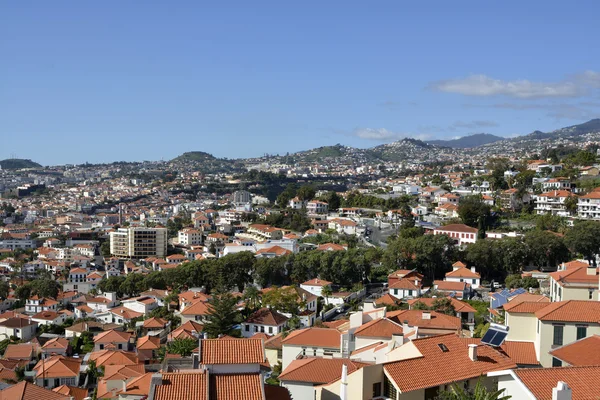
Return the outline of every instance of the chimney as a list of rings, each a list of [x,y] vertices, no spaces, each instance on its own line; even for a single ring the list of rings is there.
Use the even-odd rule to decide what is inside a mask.
[[[476,273],[475,267],[471,267],[471,272]]]
[[[562,381],[559,381],[556,387],[552,389],[552,400],[572,400],[572,391],[568,384]]]
[[[348,378],[348,373],[347,365],[343,363],[342,367],[342,371],[340,393],[340,400],[347,400]]]
[[[477,361],[477,347],[479,347],[475,344],[470,344],[468,350],[468,354],[471,361]]]
[[[587,275],[596,275],[596,267],[595,267],[592,265],[588,265],[586,269],[587,271]]]
[[[425,320],[430,320],[431,318],[431,313],[428,311],[423,311],[422,314],[422,319]]]
[[[127,382],[128,381],[124,380],[122,382],[122,392],[125,393],[126,391]]]
[[[454,271],[455,271],[459,269],[459,266],[452,265],[454,266],[452,266],[453,270]]]

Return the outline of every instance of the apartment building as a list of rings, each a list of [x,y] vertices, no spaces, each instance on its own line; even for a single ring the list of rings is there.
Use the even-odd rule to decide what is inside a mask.
[[[190,246],[201,245],[203,240],[202,232],[196,229],[192,228],[186,228],[178,232],[178,241],[180,245],[186,246]]]
[[[309,201],[306,206],[307,210],[308,213],[313,214],[327,214],[328,212],[328,203],[316,200],[312,200],[314,201]]]
[[[535,201],[535,212],[539,215],[548,214],[561,216],[565,217],[570,215],[570,213],[567,209],[565,202],[569,197],[576,196],[568,190],[554,190],[538,195]]]
[[[577,211],[578,217],[585,219],[600,219],[600,190],[595,190],[578,198]]]
[[[149,257],[162,257],[166,256],[167,250],[167,228],[153,228],[131,227],[129,228],[120,228],[116,231],[110,233],[110,251],[112,255],[122,258],[128,258],[141,259]]]

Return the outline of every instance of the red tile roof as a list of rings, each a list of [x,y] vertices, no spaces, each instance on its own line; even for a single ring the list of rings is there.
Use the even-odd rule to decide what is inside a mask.
[[[459,268],[445,274],[446,277],[465,278],[473,278],[478,279],[480,278],[480,274],[472,271],[468,268]]]
[[[154,400],[183,400],[204,399],[208,399],[208,374],[201,370],[192,372],[162,373],[162,384],[155,387],[155,393]]]
[[[22,380],[21,382],[6,388],[0,391],[0,400],[37,400],[41,399],[48,400],[70,400],[70,396],[58,393],[52,391]]]
[[[407,325],[411,327],[417,327],[427,329],[434,329],[457,330],[461,330],[461,319],[454,316],[450,316],[434,311],[410,310],[400,310],[387,313],[388,318],[401,324],[407,321]],[[423,313],[430,313],[430,318],[428,319],[423,317]]]
[[[94,343],[117,343],[128,342],[132,334],[127,332],[123,332],[114,330],[108,330],[110,331],[103,332],[99,334],[94,337]]]
[[[319,286],[321,287],[330,285],[332,282],[327,281],[322,279],[317,278],[313,278],[315,279],[312,279],[303,283],[302,284],[302,285],[311,286]]]
[[[455,334],[449,334],[420,339],[416,339],[411,342],[420,353],[420,357],[384,364],[384,371],[402,392],[407,392],[474,378],[491,371],[515,368],[516,364],[503,354],[488,346],[481,346],[477,348],[478,357],[477,361],[472,361],[468,354],[468,345]],[[441,348],[445,347],[446,351]]]
[[[449,232],[449,231],[454,232],[472,233],[476,233],[479,231],[475,228],[473,228],[468,226],[464,224],[451,224],[443,226],[442,226],[435,229],[436,231]]]
[[[282,341],[282,345],[316,346],[314,347],[332,348],[339,349],[341,346],[341,334],[337,329],[320,328],[316,328],[307,328],[293,331]]]
[[[505,341],[499,349],[502,353],[506,355],[518,365],[534,365],[539,366],[535,350],[535,346],[533,342]],[[481,338],[461,338],[468,344],[481,344]]]
[[[402,335],[403,331],[402,326],[395,322],[389,319],[385,318],[381,318],[366,323],[357,328],[353,334],[357,337],[370,337],[387,338],[391,339],[393,335]]]
[[[51,390],[54,392],[62,395],[71,396],[75,400],[82,400],[88,396],[88,390],[83,388],[69,386],[65,385],[61,385]]]
[[[335,381],[341,378],[343,364],[348,366],[348,375],[368,364],[363,363],[341,358],[302,358],[293,360],[283,372],[279,375],[278,379],[287,382],[305,382],[315,384],[323,384]]]
[[[585,366],[600,365],[600,335],[593,335],[555,349],[549,352],[553,356],[573,366]]]
[[[436,290],[445,291],[453,291],[462,292],[467,289],[466,288],[470,286],[468,283],[464,282],[460,282],[444,281],[437,280],[433,282],[434,286],[436,286]]]
[[[456,312],[470,312],[475,313],[476,311],[472,306],[465,302],[451,297],[447,297],[445,298],[450,299],[451,303],[454,308]],[[428,298],[422,297],[424,298],[410,299],[406,302],[412,307],[416,303],[422,303],[428,307],[432,307],[434,302],[435,302],[436,298]]]
[[[210,399],[221,400],[237,400],[241,399],[248,400],[264,400],[263,393],[263,382],[259,373],[235,374],[210,375],[210,382],[209,386],[210,394]]]
[[[589,366],[585,367],[544,368],[520,369],[513,371],[521,381],[532,393],[539,400],[552,400],[552,388],[556,387],[558,381],[566,382],[572,390],[572,400],[596,400],[600,391],[600,366]]]
[[[284,324],[288,319],[287,317],[281,314],[276,311],[269,308],[261,308],[252,314],[246,321],[246,323],[251,323],[256,324],[276,326]]]
[[[542,309],[538,310],[535,314],[537,318],[543,321],[574,322],[600,323],[600,302],[593,301],[569,300],[558,302],[550,303]]]
[[[530,313],[532,314],[548,306],[548,302],[529,302],[526,301],[522,302],[517,302],[513,304],[510,302],[503,305],[504,310],[511,313]]]
[[[208,365],[221,364],[250,364],[255,363],[259,364],[265,362],[265,356],[262,339],[235,339],[231,340],[211,339],[206,339],[201,341],[200,356],[200,363]]]

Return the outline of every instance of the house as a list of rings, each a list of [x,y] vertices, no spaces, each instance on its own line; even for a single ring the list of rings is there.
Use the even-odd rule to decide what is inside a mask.
[[[288,206],[292,209],[297,210],[299,210],[306,207],[307,203],[307,202],[297,197],[293,197],[295,198],[290,199]]]
[[[504,210],[517,210],[521,208],[524,203],[529,203],[530,199],[530,195],[527,193],[521,194],[518,189],[514,188],[510,188],[501,192],[499,196],[499,201],[500,207]]]
[[[600,391],[600,366],[588,366],[584,367],[550,368],[520,369],[513,369],[487,373],[488,378],[497,380],[499,390],[504,390],[503,395],[511,396],[512,399],[525,400],[574,400],[595,399]]]
[[[148,398],[150,391],[153,373],[148,372],[135,378],[131,379],[126,383],[125,388],[117,391],[118,396],[119,400],[143,400]]]
[[[308,213],[311,214],[328,214],[328,203],[326,202],[321,201],[317,200],[312,200],[307,203],[306,208]]]
[[[459,217],[458,210],[458,206],[454,204],[448,203],[443,203],[445,204],[441,204],[435,208],[434,213],[436,215],[442,218],[457,218]]]
[[[393,359],[383,366],[382,392],[385,397],[393,399],[430,399],[436,396],[449,385],[455,383],[461,386],[474,386],[478,379],[489,372],[515,368],[516,364],[509,358],[492,347],[473,344],[468,345],[455,334],[444,335],[412,340],[397,348],[388,355]],[[484,377],[483,382],[486,386],[493,387],[493,380]]]
[[[202,323],[207,320],[209,313],[209,306],[207,302],[200,300],[198,300],[182,309],[179,313],[183,323],[189,321],[193,321],[197,322]]]
[[[145,363],[149,363],[152,359],[153,360],[157,359],[158,350],[161,348],[160,339],[154,336],[143,336],[138,339],[136,345],[136,349],[139,360]]]
[[[57,394],[67,396],[73,400],[85,400],[88,396],[88,390],[84,388],[75,387],[66,385],[62,385],[54,388],[52,391]]]
[[[52,299],[44,298],[40,298],[39,296],[35,295],[26,300],[25,311],[27,313],[36,314],[43,311],[58,311],[58,302]]]
[[[376,343],[381,344],[393,341],[400,345],[403,343],[403,328],[401,324],[385,317],[378,318],[361,325],[353,331],[354,341],[354,349],[361,349]]]
[[[260,249],[255,253],[257,257],[270,258],[292,254],[292,251],[283,248],[279,246],[275,245],[275,246],[268,247],[266,248]]]
[[[447,297],[450,301],[456,313],[456,317],[460,318],[463,325],[473,326],[475,321],[475,313],[477,312],[472,306],[465,302],[459,300],[453,297]],[[421,303],[429,307],[433,307],[436,300],[436,298],[419,298],[415,299],[409,300],[408,299],[409,309],[413,309],[415,303]]]
[[[31,319],[39,325],[62,325],[66,319],[65,313],[58,313],[54,311],[42,311],[32,316]]]
[[[457,244],[461,246],[465,244],[475,243],[477,239],[478,229],[470,227],[464,224],[451,224],[439,227],[433,230],[433,235],[446,235],[455,240]]]
[[[446,273],[444,280],[448,282],[466,282],[470,284],[473,289],[477,289],[480,287],[480,283],[481,277],[479,273],[478,274],[473,266],[469,269],[461,263],[458,262],[453,265],[453,271]]]
[[[153,317],[144,320],[142,324],[143,328],[147,333],[151,334],[155,334],[165,329],[169,326],[169,322],[161,318]]]
[[[145,316],[149,314],[151,311],[159,306],[155,299],[151,297],[147,296],[140,296],[140,297],[123,300],[121,302],[123,307],[141,314]]]
[[[188,246],[195,246],[203,244],[203,238],[202,233],[200,230],[193,228],[186,228],[178,231],[178,241],[179,245]]]
[[[115,307],[118,305],[118,301],[116,297],[116,293],[112,292],[108,293],[105,293],[101,296],[96,297],[87,299],[87,306],[91,309],[95,311],[102,312],[106,312],[110,309]]]
[[[122,365],[116,364],[103,366],[104,370],[104,374],[99,380],[97,386],[97,399],[117,399],[126,387],[128,383],[139,377],[144,375],[145,371],[143,364],[133,364],[128,364]]]
[[[130,347],[130,341],[132,337],[131,333],[112,330],[101,333],[94,337],[94,351],[109,350],[121,350],[128,351]]]
[[[423,290],[422,281],[418,276],[412,276],[394,280],[392,284],[389,287],[389,294],[397,299],[419,297],[423,294]]]
[[[405,337],[409,337],[411,333],[418,337],[423,337],[441,335],[460,332],[462,327],[462,323],[460,318],[429,310],[400,310],[387,313],[387,318],[401,325]]]
[[[202,331],[203,327],[202,325],[196,322],[190,320],[184,323],[174,330],[168,335],[168,341],[174,340],[178,338],[185,339],[183,338],[188,338],[196,340],[198,339],[199,335]]]
[[[598,268],[578,261],[569,263],[569,268],[556,271],[548,274],[550,282],[550,297],[551,301],[577,300],[600,300],[598,296],[599,280]]]
[[[80,366],[81,368],[82,359],[78,359],[66,357],[59,355],[55,355],[43,360],[38,361],[34,368],[35,374],[34,378],[36,385],[51,389],[62,385],[75,386],[79,386]]]
[[[351,374],[368,364],[352,360],[339,358],[335,359],[309,357],[293,360],[291,363],[278,377],[283,387],[287,388],[293,399],[315,399],[315,387],[340,379],[342,375],[343,366],[347,369],[347,373]]]
[[[37,353],[36,348],[33,344],[29,343],[22,343],[20,344],[9,344],[6,348],[3,357],[4,360],[18,361],[22,362],[23,361],[29,362],[34,361],[37,357]]]
[[[550,351],[550,355],[561,362],[563,366],[572,366],[576,367],[600,365],[600,335],[592,335],[554,349]]]
[[[299,287],[319,297],[323,297],[322,292],[323,288],[332,284],[331,282],[317,278],[315,278],[301,284]]]
[[[535,200],[535,212],[539,215],[545,214],[556,215],[564,217],[568,217],[572,214],[567,208],[565,203],[568,198],[577,197],[576,195],[569,191],[565,190],[555,190],[543,193],[537,196]]]
[[[600,302],[596,301],[569,300],[558,302],[531,302],[523,301],[513,305],[509,303],[504,306],[505,314],[505,324],[510,328],[506,340],[533,342],[538,360],[543,367],[562,366],[561,360],[553,357],[549,352],[554,349],[592,335],[600,334]]]
[[[318,246],[317,246],[316,250],[319,251],[343,251],[348,250],[346,246],[334,243],[325,243]]]
[[[591,192],[581,196],[578,198],[577,209],[577,214],[579,218],[586,219],[593,219],[595,220],[600,219],[600,192],[597,187]]]
[[[352,235],[356,235],[357,229],[358,224],[352,220],[336,218],[336,219],[329,220],[328,224],[328,228],[336,230],[338,233],[343,234]]]
[[[107,312],[100,312],[95,315],[96,319],[101,322],[106,323],[126,324],[131,323],[134,319],[143,317],[143,314],[129,309],[124,307],[118,307],[107,310]]]
[[[18,383],[0,390],[0,399],[21,400],[35,400],[39,399],[50,400],[74,400],[71,396],[66,395],[49,390],[35,384],[30,383],[26,381],[22,381]]]
[[[288,317],[279,313],[276,311],[269,308],[261,308],[249,316],[242,324],[242,336],[248,338],[259,332],[271,335],[281,333],[288,321]]]
[[[41,353],[43,358],[47,358],[48,356],[55,355],[66,356],[70,356],[71,351],[71,347],[70,342],[66,339],[61,337],[57,337],[49,340],[42,346]]]
[[[472,293],[472,289],[471,284],[466,282],[442,281],[437,280],[433,282],[433,287],[435,291],[437,291],[446,296],[450,296],[455,297],[459,299],[470,299]]]
[[[12,317],[0,322],[0,336],[5,335],[10,338],[12,336],[16,337],[23,341],[28,341],[34,337],[38,326],[37,322],[31,320],[25,319],[18,317]]]
[[[281,362],[282,362],[283,354],[282,342],[283,336],[282,334],[278,334],[269,338],[264,341],[265,353],[267,359],[270,365],[274,366]]]
[[[250,373],[260,373],[261,365],[266,362],[263,341],[262,339],[235,339],[222,338],[220,339],[203,339],[199,340],[198,355],[199,368],[208,370],[211,374]]]
[[[286,337],[282,341],[282,370],[285,371],[288,365],[299,356],[311,356],[330,357],[335,356],[340,357],[342,348],[342,335],[338,330],[332,329],[312,327],[293,331]]]

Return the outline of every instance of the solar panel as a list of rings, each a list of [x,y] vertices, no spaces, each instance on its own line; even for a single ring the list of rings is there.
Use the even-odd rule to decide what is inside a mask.
[[[508,334],[509,327],[502,325],[492,323],[486,333],[482,338],[481,343],[490,345],[491,346],[498,347],[502,345]]]

